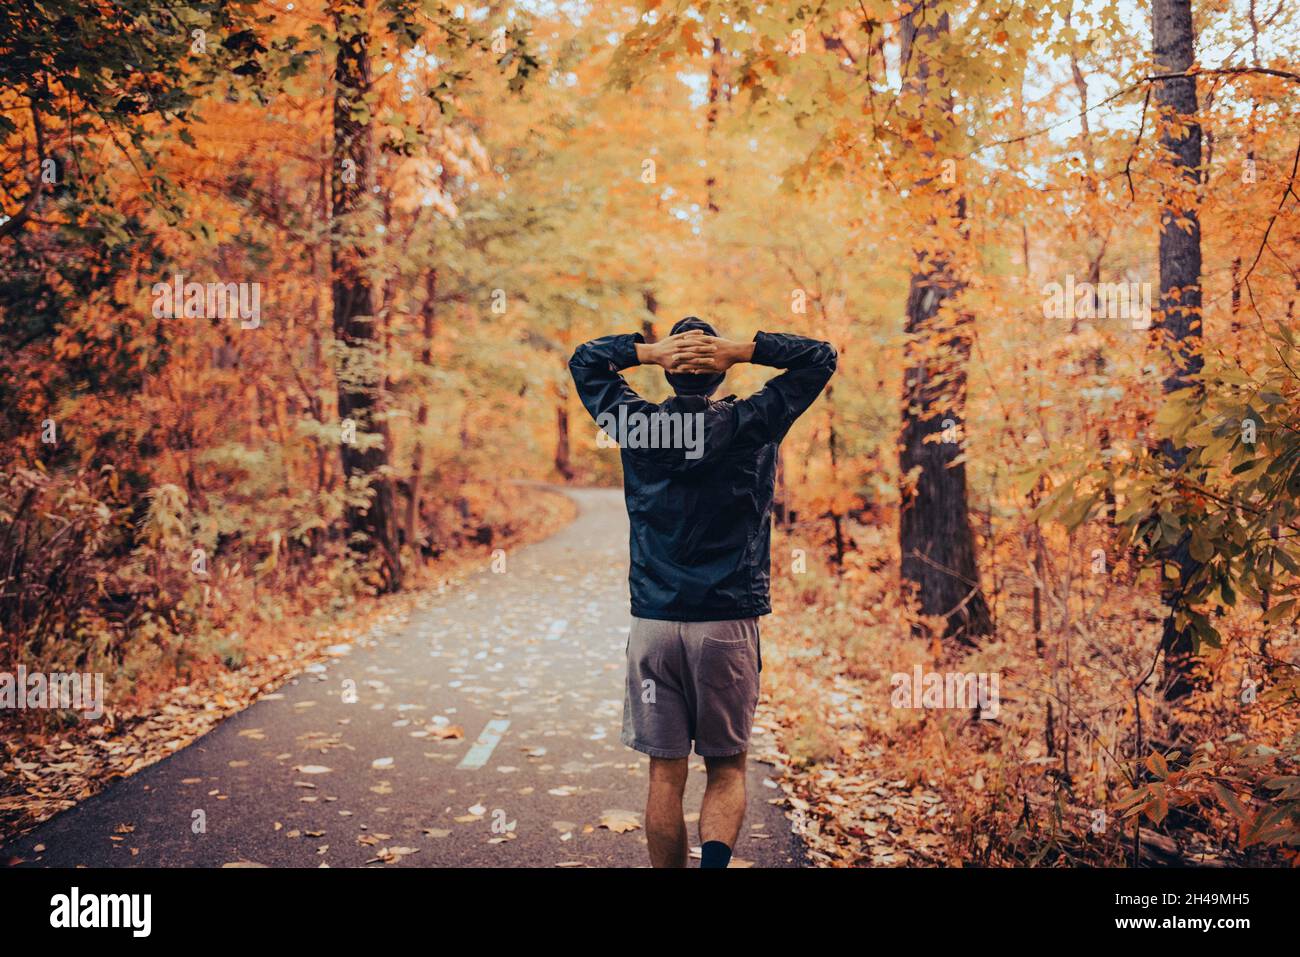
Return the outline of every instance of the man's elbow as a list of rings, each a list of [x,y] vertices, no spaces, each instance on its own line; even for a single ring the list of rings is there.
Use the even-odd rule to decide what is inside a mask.
[[[836,371],[838,360],[838,353],[834,346],[827,342],[823,342],[822,347],[823,355],[820,363],[826,368],[828,377]]]
[[[568,362],[568,367],[572,376],[577,378],[580,370],[590,364],[589,359],[589,346],[586,342],[576,348],[573,353]]]

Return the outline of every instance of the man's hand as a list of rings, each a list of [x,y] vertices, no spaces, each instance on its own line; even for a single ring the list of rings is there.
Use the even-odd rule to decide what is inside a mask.
[[[703,353],[699,351],[698,341],[708,338],[701,330],[690,330],[668,337],[653,343],[636,343],[637,360],[642,364],[659,365],[668,372],[679,372],[686,371],[682,366]]]
[[[733,365],[751,360],[754,346],[754,342],[739,342],[701,333],[679,349],[680,363],[672,371],[685,373],[704,374],[724,372]]]
[[[754,342],[741,342],[710,336],[700,330],[689,330],[651,344],[639,343],[635,346],[639,363],[658,365],[671,373],[704,374],[724,372],[734,364],[751,361]]]

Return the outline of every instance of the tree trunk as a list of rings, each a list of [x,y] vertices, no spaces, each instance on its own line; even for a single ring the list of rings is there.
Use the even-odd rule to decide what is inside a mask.
[[[357,220],[373,184],[371,122],[355,115],[353,110],[367,110],[363,100],[371,85],[365,5],[351,0],[333,0],[330,7],[338,45],[334,71],[332,203],[333,243],[331,253],[333,324],[335,338],[343,346],[337,366],[339,421],[353,423],[357,440],[340,442],[342,465],[347,479],[361,478],[368,486],[372,497],[366,506],[347,506],[347,530],[363,552],[379,549],[383,592],[400,589],[402,573],[396,541],[393,491],[388,469],[387,443],[364,448],[359,440],[365,432],[386,432],[375,418],[379,402],[376,368],[373,290],[365,269],[364,228]]]
[[[838,461],[838,441],[835,425],[835,407],[833,399],[833,385],[828,385],[824,393],[823,400],[828,419],[828,448],[832,488],[839,488]],[[827,511],[833,527],[834,562],[837,569],[842,569],[846,547],[846,538],[843,526],[843,517],[834,505]]]
[[[923,614],[946,618],[944,636],[966,644],[993,631],[992,618],[979,583],[973,531],[969,519],[965,467],[961,460],[964,438],[961,434],[966,390],[965,368],[972,344],[964,327],[972,320],[968,312],[943,305],[961,292],[964,284],[952,271],[951,252],[917,248],[917,270],[912,274],[906,307],[904,375],[899,450],[901,490],[900,521],[901,575],[911,585]],[[932,65],[924,46],[949,30],[947,13],[937,16],[921,1],[902,22],[902,64],[913,73],[909,80],[925,104]],[[957,224],[964,218],[964,202],[954,189],[942,191]],[[952,118],[952,103],[944,93],[940,108],[949,123]],[[936,90],[945,88],[942,72],[935,72]]]
[[[722,58],[723,54],[721,37],[712,37],[708,92],[708,106],[706,116],[707,136],[711,137],[716,126],[719,108],[718,103],[722,89]],[[717,177],[714,157],[710,156],[706,186],[707,209],[712,213],[720,212],[716,194]]]
[[[1197,108],[1196,78],[1190,76],[1158,81],[1153,96],[1162,121],[1161,148],[1174,174],[1163,190],[1160,203],[1159,273],[1160,339],[1169,356],[1170,370],[1162,386],[1166,394],[1197,387],[1203,361],[1201,350],[1201,239],[1197,205],[1201,157],[1201,130],[1195,119]],[[1183,605],[1187,584],[1199,567],[1190,555],[1187,536],[1164,556],[1179,570],[1176,580],[1166,580],[1163,597],[1169,609],[1162,640],[1166,656],[1165,695],[1171,699],[1183,697],[1193,688],[1190,675],[1195,644],[1191,628],[1177,626],[1176,617]],[[1186,73],[1194,63],[1194,35],[1190,0],[1153,0],[1153,54],[1158,73]],[[1188,453],[1166,440],[1161,449],[1171,468],[1181,468]]]
[[[556,422],[557,438],[554,459],[554,465],[557,472],[565,481],[573,480],[574,474],[571,462],[569,421],[567,392],[563,386],[557,385],[555,390],[556,394]]]
[[[1234,346],[1241,328],[1240,316],[1242,304],[1242,293],[1241,278],[1242,260],[1239,255],[1233,259],[1231,266],[1231,296],[1230,300],[1231,330]]]
[[[781,448],[778,444],[776,456],[774,499],[772,513],[777,528],[785,528],[789,526],[788,504],[784,464]]]
[[[647,316],[642,319],[642,333],[646,343],[653,343],[658,339],[654,324],[658,315],[658,302],[654,290],[648,287],[642,290],[643,301]]]
[[[428,386],[421,388],[416,420],[416,432],[413,452],[405,526],[405,536],[407,544],[414,548],[418,547],[419,520],[421,508],[424,450],[423,437],[429,414],[428,395]],[[432,348],[436,324],[437,269],[430,269],[426,275],[425,299],[422,308],[422,330],[423,344],[420,356],[421,366],[425,371],[432,367]]]

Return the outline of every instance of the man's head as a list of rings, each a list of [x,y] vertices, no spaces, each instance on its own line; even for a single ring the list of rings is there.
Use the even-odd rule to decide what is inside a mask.
[[[667,380],[678,396],[696,395],[711,396],[725,380],[725,372],[709,373],[675,373],[665,372]],[[711,324],[694,316],[688,316],[678,321],[672,328],[669,334],[674,335],[693,330],[699,330],[712,337],[717,337],[717,332]]]

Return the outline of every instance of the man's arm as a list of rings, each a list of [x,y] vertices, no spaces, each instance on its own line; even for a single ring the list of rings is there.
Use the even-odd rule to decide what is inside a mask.
[[[649,405],[628,384],[620,373],[624,369],[640,364],[638,348],[644,344],[641,334],[625,334],[601,337],[578,346],[570,360],[569,367],[580,400],[591,416],[599,424],[606,415],[616,415],[618,407],[625,404],[635,407]]]
[[[619,373],[624,369],[640,364],[658,365],[669,371],[686,371],[685,364],[703,353],[696,343],[707,337],[701,332],[694,330],[647,344],[640,333],[606,336],[580,345],[570,359],[569,367],[580,399],[597,424],[604,428],[607,415],[616,419],[619,407],[626,405],[629,411],[653,411],[653,406],[633,390]],[[606,429],[613,439],[620,438]]]
[[[737,436],[750,435],[763,442],[780,441],[793,423],[816,399],[835,371],[837,362],[837,351],[828,343],[791,334],[758,332],[752,342],[746,343],[708,337],[692,357],[687,359],[684,371],[724,371],[732,365],[743,361],[787,370],[782,374],[768,381],[762,390],[749,398],[736,403],[738,415]]]

